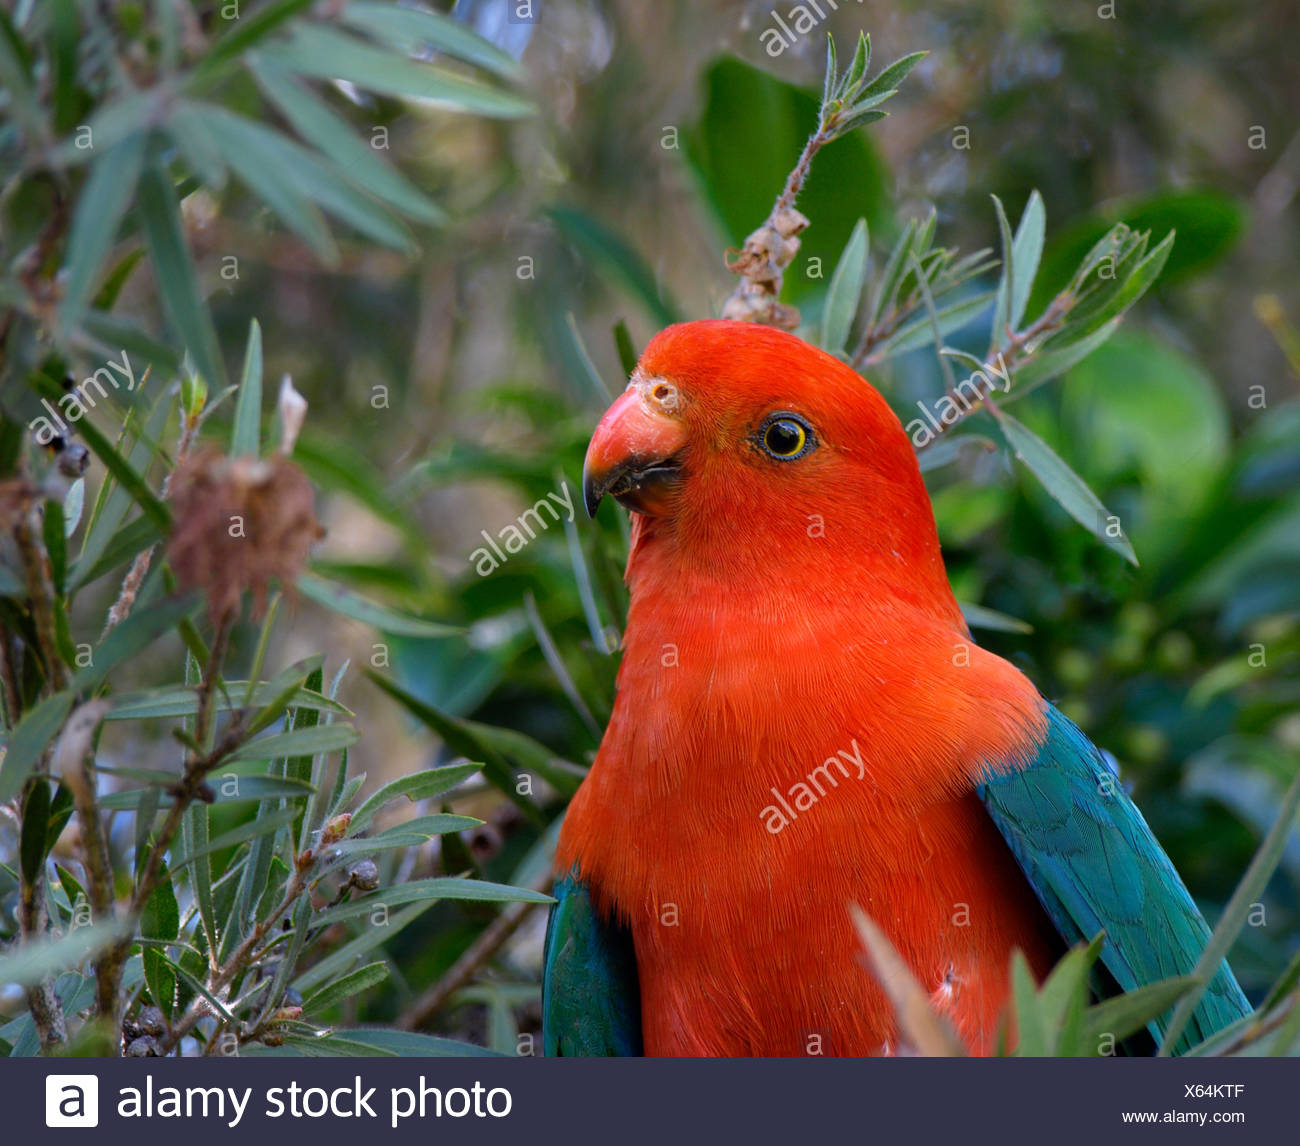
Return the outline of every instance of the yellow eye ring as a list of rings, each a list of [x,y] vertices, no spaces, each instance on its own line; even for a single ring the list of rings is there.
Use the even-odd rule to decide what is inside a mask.
[[[762,447],[771,457],[785,461],[793,460],[802,456],[809,450],[812,440],[808,427],[799,420],[788,414],[772,418],[763,428],[760,439]]]

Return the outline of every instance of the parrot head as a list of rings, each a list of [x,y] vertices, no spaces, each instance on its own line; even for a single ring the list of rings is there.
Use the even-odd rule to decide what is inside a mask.
[[[630,574],[646,545],[669,552],[681,572],[687,564],[720,575],[747,576],[758,568],[766,579],[868,578],[873,590],[891,585],[911,598],[923,593],[947,615],[955,608],[942,565],[933,515],[913,447],[898,419],[878,392],[848,365],[792,335],[769,327],[721,319],[672,325],[649,342],[627,385],[596,427],[586,455],[583,477],[585,505],[591,515],[608,494],[635,514]]]

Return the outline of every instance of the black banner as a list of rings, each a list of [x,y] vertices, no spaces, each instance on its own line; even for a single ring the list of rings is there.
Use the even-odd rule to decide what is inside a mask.
[[[0,1094],[4,1101],[3,1143],[76,1142],[75,1128],[95,1129],[97,1142],[182,1142],[189,1146],[301,1134],[313,1145],[347,1142],[517,1144],[523,1142],[654,1144],[808,1141],[827,1134],[844,1141],[927,1143],[964,1140],[1059,1144],[1193,1140],[1206,1131],[1219,1141],[1274,1143],[1295,1140],[1296,1063],[1282,1059],[1188,1060],[856,1060],[834,1059],[740,1060],[339,1059],[155,1059],[151,1060],[8,1060],[0,1066]]]

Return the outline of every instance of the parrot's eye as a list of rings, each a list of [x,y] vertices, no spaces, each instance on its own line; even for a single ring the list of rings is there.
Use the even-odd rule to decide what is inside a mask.
[[[760,430],[758,437],[761,447],[769,456],[781,460],[794,460],[807,454],[817,443],[809,425],[795,415],[783,413],[770,416]]]

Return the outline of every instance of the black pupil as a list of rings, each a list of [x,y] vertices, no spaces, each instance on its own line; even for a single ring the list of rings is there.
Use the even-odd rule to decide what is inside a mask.
[[[801,431],[799,425],[787,420],[774,422],[768,429],[766,435],[766,443],[772,452],[779,455],[786,456],[796,453],[801,447]]]

